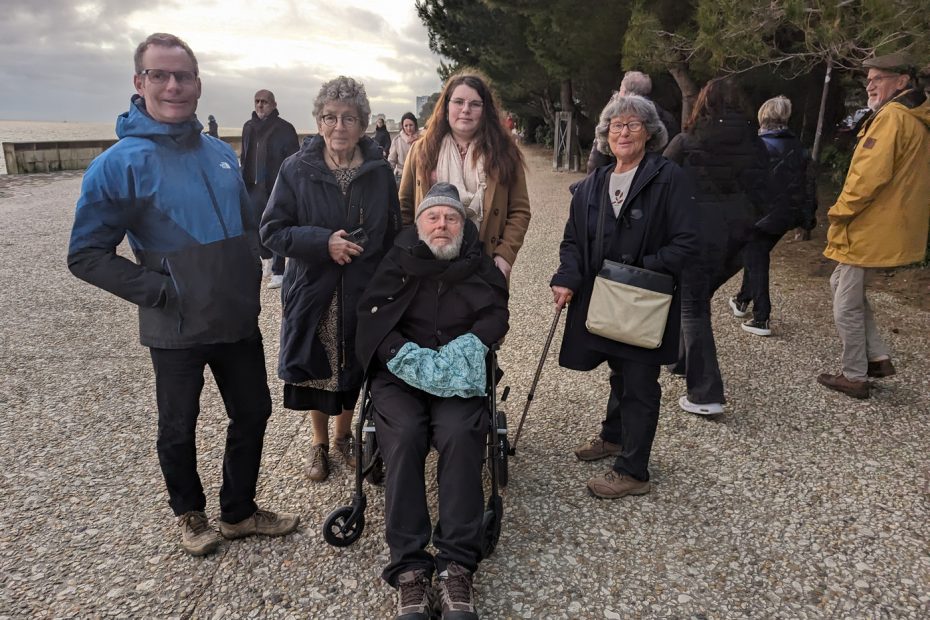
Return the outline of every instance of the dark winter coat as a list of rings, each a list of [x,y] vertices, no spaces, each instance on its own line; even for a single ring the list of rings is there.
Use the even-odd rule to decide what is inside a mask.
[[[242,132],[242,143],[240,155],[242,174],[247,186],[258,184],[263,186],[265,197],[270,194],[280,168],[285,159],[298,151],[300,146],[297,133],[293,125],[280,117],[277,108],[262,120],[254,111],[251,119],[244,124]]]
[[[466,220],[462,249],[458,258],[451,261],[438,260],[418,237],[415,227],[409,226],[402,230],[363,294],[358,310],[357,354],[364,368],[368,368],[377,352],[379,363],[386,364],[406,342],[413,341],[419,346],[437,349],[465,333],[472,333],[489,347],[502,339],[508,330],[508,287],[505,279],[490,257],[485,254],[475,224]]]
[[[734,111],[725,113],[675,137],[664,150],[664,156],[680,165],[690,177],[697,189],[702,254],[705,264],[716,265],[727,256],[733,255],[751,236],[755,223],[768,213],[773,192],[769,172],[768,153],[752,122],[742,114]]]
[[[75,276],[139,306],[140,342],[149,347],[179,349],[205,344],[236,342],[258,334],[259,290],[261,275],[256,227],[234,153],[227,143],[201,132],[203,127],[196,118],[182,123],[161,123],[148,116],[143,98],[134,95],[128,112],[118,117],[116,131],[120,140],[91,163],[83,178],[68,253],[68,266]],[[125,237],[135,257],[135,264],[115,251]]]
[[[340,306],[342,310],[339,357],[345,368],[346,386],[341,386],[340,391],[361,383],[361,374],[354,352],[357,304],[360,296],[391,244],[400,225],[399,205],[393,172],[381,154],[380,148],[369,138],[363,137],[358,144],[365,159],[346,195],[342,193],[336,179],[323,160],[324,139],[320,136],[305,138],[300,151],[284,162],[262,218],[260,231],[263,244],[277,254],[288,257],[282,288],[282,322],[280,340],[278,376],[287,383],[297,384],[312,379],[327,379],[333,374],[324,348],[317,335],[317,328],[329,306],[338,285],[343,285]],[[360,226],[365,229],[368,239],[362,254],[343,266],[333,261],[329,253],[328,242],[331,234],[339,230],[351,231]]]
[[[375,128],[373,136],[374,141],[380,146],[383,152],[383,155],[386,159],[389,155],[391,148],[392,139],[389,132],[385,127]]]
[[[814,180],[808,170],[810,162],[809,154],[797,138],[787,129],[763,131],[759,135],[768,150],[773,187],[777,194],[771,201],[771,209],[755,226],[767,234],[779,236],[796,226],[810,231],[816,224],[816,211],[817,207]]]
[[[607,165],[588,175],[577,188],[572,198],[569,216],[560,248],[560,265],[549,285],[569,288],[574,294],[570,304],[559,359],[561,366],[577,370],[591,370],[611,356],[646,364],[662,364],[674,362],[678,359],[680,319],[680,289],[677,285],[682,268],[697,257],[699,249],[695,217],[694,193],[687,177],[677,165],[654,153],[647,153],[639,165],[620,219],[616,219],[608,203],[605,190],[615,166]],[[661,346],[657,349],[647,349],[620,343],[589,333],[585,324],[595,277],[601,265],[596,264],[595,239],[599,208],[607,209],[605,225],[605,258],[672,275],[677,282]]]

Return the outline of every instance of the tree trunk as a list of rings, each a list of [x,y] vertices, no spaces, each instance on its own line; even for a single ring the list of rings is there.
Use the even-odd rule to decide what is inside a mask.
[[[830,84],[833,65],[833,59],[828,57],[823,87],[817,123],[815,133],[815,137],[812,149],[811,157],[814,162],[819,162],[821,147],[823,126],[825,114],[825,110],[828,98]]]
[[[572,92],[572,84],[571,79],[564,79],[560,85],[560,102],[562,111],[570,112],[574,111]]]
[[[683,128],[690,116],[695,102],[700,90],[691,77],[687,63],[683,62],[671,65],[668,70],[677,83],[682,95],[682,115],[681,122]]]

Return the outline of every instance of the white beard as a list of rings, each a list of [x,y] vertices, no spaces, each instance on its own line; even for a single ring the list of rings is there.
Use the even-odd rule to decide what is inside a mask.
[[[462,246],[464,234],[464,229],[454,238],[451,243],[441,246],[437,246],[430,243],[425,235],[418,230],[418,238],[425,243],[434,255],[437,260],[452,260],[458,257]]]

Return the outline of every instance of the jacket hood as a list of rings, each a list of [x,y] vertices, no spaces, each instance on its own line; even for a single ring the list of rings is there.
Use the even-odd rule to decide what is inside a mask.
[[[930,131],[930,99],[920,90],[915,89],[906,92],[893,100],[903,105],[908,113],[920,120]]]
[[[203,129],[203,125],[195,116],[190,120],[180,123],[163,123],[155,120],[147,113],[144,99],[137,94],[132,96],[130,106],[128,111],[117,117],[116,132],[118,138],[134,137],[153,138],[161,136],[178,140],[189,138],[199,137]]]
[[[757,133],[751,120],[740,112],[733,110],[728,110],[719,115],[703,122],[694,131],[694,136],[706,145],[738,145],[756,137]]]

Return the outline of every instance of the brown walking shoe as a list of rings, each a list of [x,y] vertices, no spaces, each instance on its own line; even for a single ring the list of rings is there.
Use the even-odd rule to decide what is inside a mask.
[[[341,456],[344,462],[349,469],[354,470],[356,466],[356,454],[354,436],[351,433],[341,438],[336,438],[333,443],[333,447]]]
[[[605,473],[590,479],[587,484],[588,491],[593,496],[604,499],[617,499],[629,495],[643,495],[649,493],[651,489],[651,481],[640,481],[627,475],[619,473],[612,469]]]
[[[216,551],[222,540],[215,529],[211,527],[205,513],[201,511],[190,511],[178,517],[178,525],[181,530],[181,547],[189,554],[195,556],[203,556]]]
[[[828,388],[842,393],[857,399],[868,399],[870,396],[870,390],[871,384],[867,381],[854,381],[847,378],[841,373],[835,375],[827,373],[822,373],[817,378],[818,383]]]
[[[321,482],[326,480],[330,473],[329,457],[328,455],[329,447],[323,443],[312,446],[310,462],[306,469],[306,473],[310,480],[317,482]]]
[[[434,597],[429,578],[424,570],[420,569],[403,572],[398,576],[397,591],[397,613],[394,620],[430,620],[434,603]]]
[[[253,535],[262,535],[275,537],[287,535],[296,529],[300,519],[299,515],[286,513],[277,513],[259,508],[253,515],[235,524],[226,523],[222,520],[218,521],[220,532],[226,539],[236,539]]]
[[[451,561],[445,570],[438,575],[438,593],[440,598],[442,615],[442,620],[478,620],[475,605],[472,573],[465,568]]]
[[[893,364],[890,359],[868,362],[867,376],[874,378],[885,378],[896,374],[896,370]]]
[[[622,446],[605,441],[598,436],[596,436],[580,444],[573,452],[579,460],[586,461],[593,461],[602,459],[611,456],[619,456],[622,451]]]

